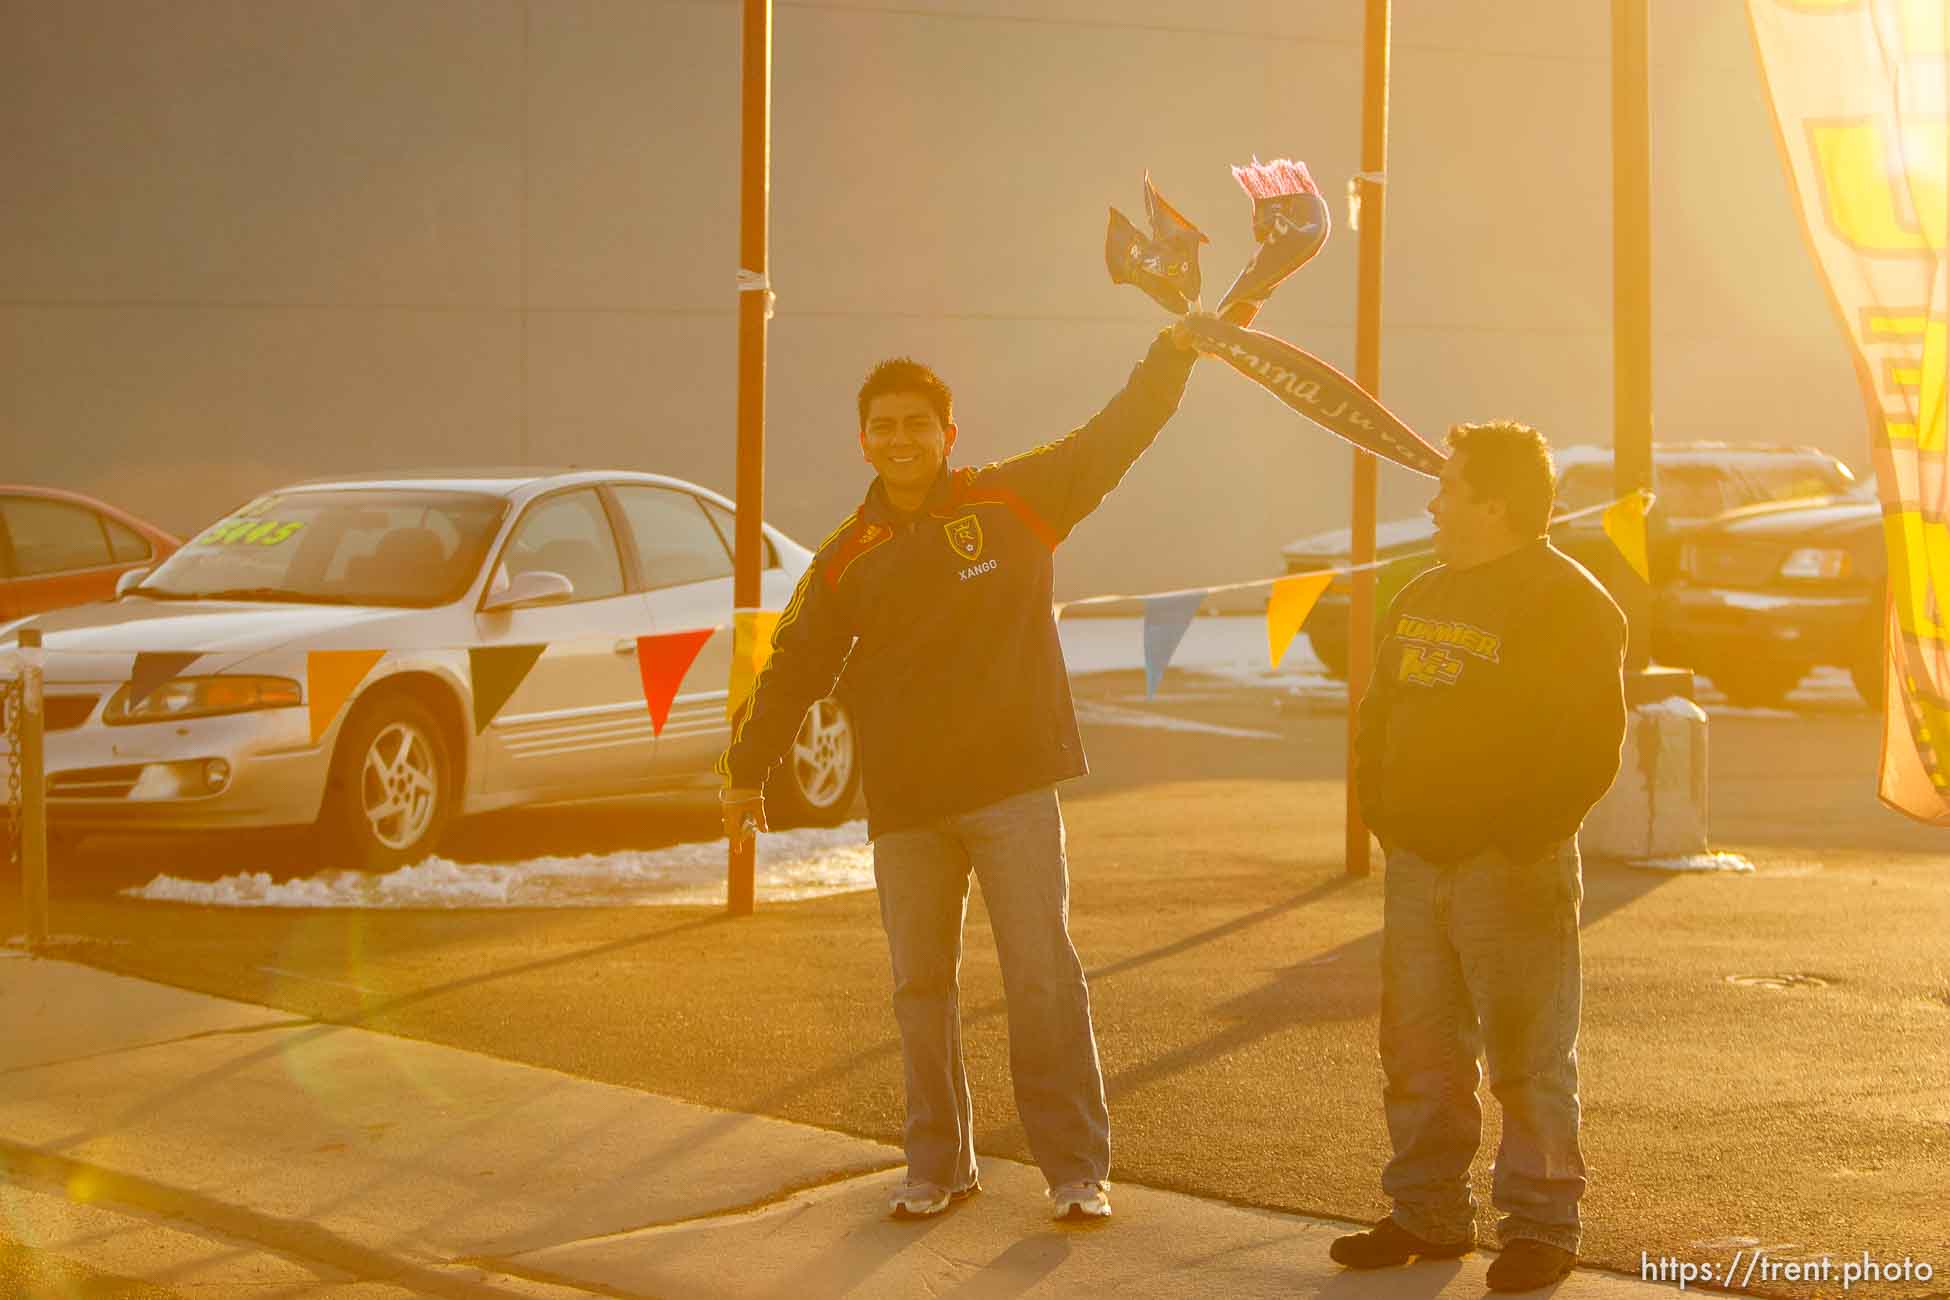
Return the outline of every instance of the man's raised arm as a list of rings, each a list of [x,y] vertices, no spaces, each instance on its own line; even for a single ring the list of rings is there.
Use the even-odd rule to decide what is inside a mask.
[[[1195,337],[1179,323],[1160,332],[1121,390],[1088,422],[1065,436],[983,469],[980,476],[1020,496],[1052,530],[1052,545],[1061,540],[1106,497],[1176,411],[1198,354]]]

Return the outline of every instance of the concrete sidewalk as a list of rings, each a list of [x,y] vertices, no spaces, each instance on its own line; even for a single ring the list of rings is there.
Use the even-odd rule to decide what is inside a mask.
[[[190,1295],[392,1300],[396,1297],[817,1297],[1224,1296],[1419,1297],[1481,1295],[1488,1254],[1373,1273],[1346,1273],[1328,1260],[1327,1243],[1347,1226],[1117,1183],[1111,1223],[1073,1226],[1049,1221],[1038,1171],[1010,1161],[984,1160],[985,1192],[938,1218],[911,1224],[886,1218],[885,1195],[902,1170],[897,1148],[782,1121],[716,1110],[440,1046],[302,1018],[0,949],[0,1225],[28,1245]],[[1670,1294],[1673,1288],[1581,1270],[1554,1290],[1566,1300]]]

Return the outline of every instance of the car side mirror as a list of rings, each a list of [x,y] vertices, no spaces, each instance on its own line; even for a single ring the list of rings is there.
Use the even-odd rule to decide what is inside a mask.
[[[562,602],[572,597],[575,592],[570,578],[557,572],[537,570],[523,573],[513,578],[507,587],[490,595],[481,607],[487,612],[494,612]]]
[[[119,599],[142,581],[154,571],[153,566],[149,566],[126,571],[118,578],[114,591],[115,597]]]

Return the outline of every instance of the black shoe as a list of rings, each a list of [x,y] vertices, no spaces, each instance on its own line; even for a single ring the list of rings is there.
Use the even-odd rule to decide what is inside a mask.
[[[1401,1265],[1414,1256],[1429,1259],[1452,1259],[1469,1252],[1474,1246],[1473,1231],[1460,1242],[1440,1243],[1427,1241],[1405,1230],[1390,1217],[1380,1221],[1371,1231],[1339,1237],[1330,1245],[1330,1258],[1349,1268],[1366,1269]]]
[[[1552,1284],[1566,1276],[1577,1262],[1576,1253],[1535,1239],[1520,1238],[1510,1242],[1489,1266],[1486,1280],[1490,1291],[1520,1292],[1538,1289]]]

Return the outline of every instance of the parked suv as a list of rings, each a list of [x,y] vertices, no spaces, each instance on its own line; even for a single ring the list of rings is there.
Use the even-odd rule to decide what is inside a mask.
[[[1726,512],[1766,502],[1831,498],[1857,491],[1853,472],[1839,459],[1813,448],[1704,442],[1656,443],[1653,486],[1658,499],[1648,521],[1648,560],[1655,590],[1670,582],[1676,572],[1680,547],[1695,529]],[[1376,577],[1376,609],[1381,611],[1408,580],[1432,565],[1433,524],[1425,515],[1385,523],[1377,527],[1377,558],[1386,562]],[[1558,475],[1556,512],[1563,514],[1607,503],[1615,498],[1612,451],[1607,447],[1571,445],[1554,452]],[[1317,655],[1334,676],[1346,676],[1350,581],[1338,576],[1309,616],[1304,629]],[[1552,540],[1609,585],[1627,571],[1596,514],[1552,529]],[[1344,567],[1350,563],[1351,530],[1339,529],[1300,538],[1281,550],[1288,573]],[[1654,656],[1684,663],[1679,647],[1666,639],[1664,621],[1654,620]]]
[[[1866,492],[1817,502],[1756,507],[1738,511],[1695,531],[1678,550],[1676,576],[1656,595],[1655,622],[1673,643],[1670,657],[1703,672],[1737,705],[1775,706],[1814,666],[1845,666],[1866,703],[1880,705],[1883,678],[1886,563],[1880,505]]]

